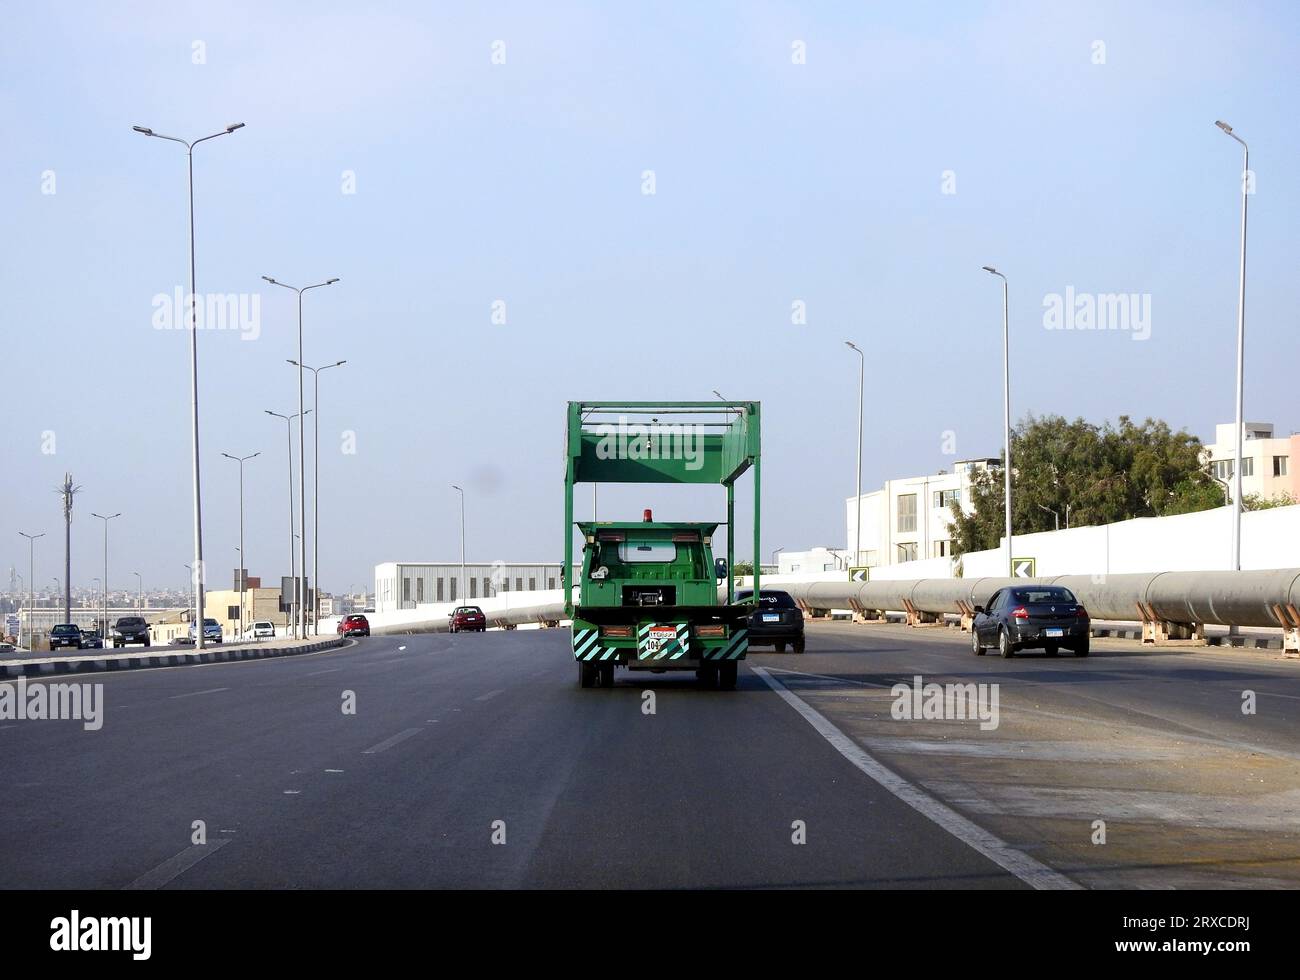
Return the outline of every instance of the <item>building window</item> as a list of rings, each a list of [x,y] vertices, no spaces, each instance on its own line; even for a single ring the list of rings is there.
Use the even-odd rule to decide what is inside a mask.
[[[554,591],[557,587],[557,582],[556,578],[552,576],[547,578],[547,588]]]
[[[469,579],[469,598],[477,598],[477,579],[471,576]]]
[[[1232,479],[1233,475],[1233,465],[1231,460],[1220,460],[1213,463],[1213,469],[1215,477],[1224,481]]]
[[[899,533],[916,532],[917,495],[913,493],[898,496],[898,516],[897,529]]]
[[[425,600],[425,581],[422,576],[416,580],[417,603],[423,603]]]
[[[1243,478],[1245,478],[1253,476],[1253,457],[1243,457],[1241,474]]]
[[[908,562],[917,560],[917,543],[913,542],[897,545],[899,558],[898,562]]]
[[[933,495],[935,509],[947,508],[952,503],[960,503],[961,497],[961,493],[960,489],[947,490],[935,491]]]
[[[402,597],[402,602],[409,602],[410,598],[411,588],[410,590],[411,580],[408,578],[403,578]]]
[[[950,540],[940,540],[934,542],[934,557],[950,557],[953,553],[953,542]]]
[[[536,591],[536,577],[529,577],[529,591]]]
[[[482,577],[482,594],[485,599],[491,596],[491,579],[487,576]]]
[[[457,601],[458,586],[458,580],[454,577],[449,579],[450,584],[449,593],[450,601],[455,602]]]
[[[523,591],[523,577],[516,577],[515,582],[515,591]]]
[[[1288,456],[1273,456],[1273,475],[1276,477],[1283,477],[1288,475]]]
[[[438,602],[444,601],[444,579],[440,576],[437,580],[436,591],[436,597]]]

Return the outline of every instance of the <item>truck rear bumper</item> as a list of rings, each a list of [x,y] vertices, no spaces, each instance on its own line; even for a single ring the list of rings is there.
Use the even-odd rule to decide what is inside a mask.
[[[636,638],[602,636],[600,627],[575,617],[572,630],[572,650],[576,660],[587,662],[612,662],[634,670],[695,670],[704,664],[745,659],[748,647],[748,628],[741,626],[723,637],[699,637],[694,634],[690,623],[665,623],[661,620],[635,623]],[[657,643],[648,642],[653,625],[666,632],[671,626],[672,636]]]

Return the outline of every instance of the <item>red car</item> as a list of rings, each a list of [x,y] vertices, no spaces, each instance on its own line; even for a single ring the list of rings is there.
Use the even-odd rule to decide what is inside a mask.
[[[337,628],[337,633],[344,637],[355,636],[370,637],[370,626],[367,617],[358,613],[343,617],[340,621]]]
[[[453,633],[464,631],[474,631],[485,632],[487,627],[486,618],[478,606],[462,606],[449,613],[449,631]]]

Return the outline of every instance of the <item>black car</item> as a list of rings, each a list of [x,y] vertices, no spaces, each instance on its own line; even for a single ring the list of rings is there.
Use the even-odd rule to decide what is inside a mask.
[[[1042,648],[1052,657],[1062,648],[1070,649],[1076,656],[1088,656],[1090,640],[1090,619],[1088,613],[1070,590],[1059,586],[1026,585],[1001,588],[990,597],[987,607],[976,605],[972,628],[972,644],[975,655],[982,655],[987,647],[996,646],[1003,658],[1010,658],[1021,649]]]
[[[49,647],[51,651],[67,647],[82,649],[83,640],[81,628],[74,624],[57,624],[52,629],[49,635]]]
[[[81,632],[81,649],[102,649],[104,645],[102,637],[97,626]]]
[[[120,648],[133,643],[141,644],[146,647],[151,646],[148,624],[142,616],[120,617],[115,624],[111,632],[112,644],[114,648]]]
[[[795,653],[803,653],[805,648],[804,624],[802,611],[787,592],[774,590],[762,590],[757,610],[750,615],[748,643],[750,647],[773,645],[777,653],[784,652],[788,643]],[[753,595],[752,590],[741,590],[736,593],[737,603],[748,601]]]

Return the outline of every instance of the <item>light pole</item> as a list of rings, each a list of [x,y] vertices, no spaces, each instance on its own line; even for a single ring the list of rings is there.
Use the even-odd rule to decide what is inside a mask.
[[[194,534],[194,562],[199,574],[191,575],[197,615],[201,620],[204,612],[204,599],[200,473],[197,344],[197,296],[195,266],[194,198],[193,187],[193,148],[202,142],[243,129],[244,123],[236,123],[228,126],[221,132],[190,141],[157,133],[146,127],[134,126],[133,130],[144,135],[184,144],[187,149],[188,171],[190,288],[189,305],[189,339],[191,370],[192,481],[193,485]],[[196,648],[204,649],[203,630],[199,629],[196,635]]]
[[[142,575],[137,571],[132,573],[137,579],[137,610],[143,610],[142,579]]]
[[[184,564],[187,570],[187,575],[191,581],[193,578],[193,570],[192,566],[188,564]],[[189,612],[191,624],[194,623],[191,604],[187,600],[187,614]],[[192,597],[192,589],[188,594]]]
[[[240,521],[239,542],[239,579],[240,609],[239,640],[244,638],[245,622],[246,562],[244,552],[244,514],[243,463],[260,455],[260,451],[245,457],[236,457],[223,452],[222,456],[237,462],[239,467],[239,517]]]
[[[1055,530],[1060,530],[1060,517],[1059,513],[1050,508],[1040,504],[1035,505],[1041,510],[1053,514],[1055,521]]]
[[[1244,359],[1244,333],[1247,224],[1249,169],[1249,152],[1247,144],[1233,132],[1233,127],[1222,121],[1216,121],[1215,125],[1243,147],[1242,195],[1237,339],[1236,408],[1235,456],[1233,470],[1232,568],[1239,571],[1241,567],[1241,536],[1242,490],[1241,479],[1244,427],[1243,405]]]
[[[460,495],[461,553],[461,576],[459,602],[464,603],[466,599],[465,568],[465,524],[464,491],[459,486],[451,485]]]
[[[303,360],[303,313],[302,296],[305,291],[330,285],[340,280],[336,277],[323,282],[302,287],[295,287],[267,276],[262,276],[268,283],[292,290],[298,295],[298,360],[299,364],[298,379],[300,465],[299,470],[299,533],[300,563],[303,573],[303,580],[300,585],[295,579],[295,593],[298,598],[295,611],[295,627],[301,626],[301,636],[306,636],[306,605],[308,584],[306,580],[305,485],[305,418]],[[297,623],[301,616],[301,624]]]
[[[311,581],[315,583],[316,595],[319,596],[319,557],[318,553],[319,537],[319,372],[347,364],[346,359],[317,368],[299,364],[296,360],[289,360],[288,363],[312,371],[314,379],[314,395],[313,408],[318,416],[314,421],[314,453],[313,457],[314,479],[313,504],[313,568]],[[312,635],[317,633],[319,610],[319,599],[311,603],[311,613]]]
[[[291,581],[293,582],[292,627],[286,630],[286,635],[298,636],[298,592],[296,560],[294,542],[295,534],[293,529],[294,519],[293,471],[292,446],[292,422],[299,414],[290,415],[264,410],[266,414],[286,420],[287,431],[288,467],[289,481],[289,537],[291,565]]]
[[[1005,521],[1007,552],[1007,577],[1014,577],[1012,538],[1012,488],[1011,427],[1009,401],[1009,325],[1008,282],[1005,276],[993,267],[984,265],[983,270],[1001,279],[1003,292],[1004,404],[1004,447],[1005,451],[1004,472],[1005,502]]]
[[[857,454],[855,504],[855,548],[853,562],[855,566],[861,564],[861,551],[860,547],[861,533],[860,523],[861,519],[861,487],[863,411],[865,371],[865,353],[851,341],[845,341],[846,345],[858,354],[860,361],[857,437]]]
[[[19,531],[20,535],[29,540],[29,574],[27,581],[29,595],[28,602],[28,644],[27,648],[30,652],[34,643],[34,542],[37,538],[44,536],[44,532],[36,534],[30,534]]]
[[[103,588],[104,594],[104,619],[103,634],[107,642],[109,628],[108,623],[109,613],[108,586],[108,525],[111,520],[121,516],[121,512],[106,516],[96,513],[92,513],[93,517],[100,519],[104,522],[104,567]]]

